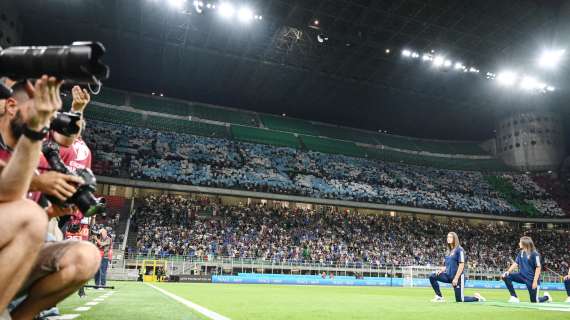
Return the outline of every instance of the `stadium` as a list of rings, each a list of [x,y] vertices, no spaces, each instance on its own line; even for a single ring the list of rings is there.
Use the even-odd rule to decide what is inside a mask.
[[[2,0],[0,7],[0,194],[0,284],[0,319],[482,319],[570,319],[570,2],[561,0],[474,1],[416,0]],[[29,119],[18,136],[15,121],[42,116],[41,85],[44,73],[65,82],[54,85],[54,111],[42,136]],[[49,217],[24,220],[21,224],[11,224],[10,214],[31,211]],[[17,160],[33,162],[39,163],[16,175]],[[26,158],[18,157],[29,141],[38,145]],[[12,49],[21,46],[66,46],[76,41],[88,41],[65,47]],[[20,180],[27,181],[18,194],[7,191]],[[78,66],[81,59],[101,59],[94,64]],[[57,261],[48,272],[44,261]]]

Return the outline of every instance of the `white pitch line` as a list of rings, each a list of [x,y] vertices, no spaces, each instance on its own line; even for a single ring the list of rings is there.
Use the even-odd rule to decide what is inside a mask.
[[[88,302],[84,305],[89,306],[94,306],[100,303],[98,302]]]
[[[91,307],[79,307],[75,309],[74,310],[74,311],[78,311],[80,312],[87,311],[91,309]]]
[[[570,309],[568,308],[559,308],[553,307],[555,308],[539,308],[537,309],[548,311],[555,311],[570,312]]]
[[[229,318],[221,315],[206,308],[196,304],[190,301],[155,286],[147,283],[148,286],[157,290],[171,298],[183,304],[189,308],[194,310],[209,318],[213,320],[232,320]]]
[[[104,298],[97,298],[93,299],[93,301],[101,302],[105,300]]]

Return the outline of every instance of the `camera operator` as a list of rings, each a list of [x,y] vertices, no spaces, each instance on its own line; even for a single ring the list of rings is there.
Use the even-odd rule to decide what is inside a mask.
[[[6,79],[4,82],[15,89],[13,95],[7,99],[0,100],[0,183],[0,216],[2,220],[0,224],[0,262],[0,284],[0,317],[6,317],[6,308],[8,304],[22,286],[34,264],[34,261],[43,245],[47,226],[47,216],[44,210],[34,202],[25,198],[41,155],[41,135],[35,135],[49,125],[54,113],[60,108],[61,104],[51,92],[55,92],[59,86],[55,79],[44,77],[34,83],[33,87],[27,82],[15,83]],[[26,113],[26,121],[12,124],[17,104],[21,113]]]
[[[43,243],[34,263],[35,255],[28,255],[25,262],[14,263],[12,273],[0,270],[0,277],[9,277],[3,284],[14,283],[15,275],[22,273],[20,280],[27,275],[23,285],[21,280],[6,295],[6,299],[12,298],[19,287],[20,291],[16,297],[25,296],[25,300],[12,310],[12,319],[31,319],[41,311],[51,307],[74,292],[92,277],[100,263],[99,252],[94,245],[86,241],[53,241]],[[0,153],[6,158],[10,156],[21,135],[38,140],[37,145],[47,135],[49,122],[37,120],[33,112],[36,109],[58,109],[62,106],[59,94],[60,83],[53,78],[44,77],[36,81],[34,98],[27,94],[26,86],[16,84],[12,88],[14,92],[11,98],[6,100],[4,113],[0,118],[0,137],[3,142]],[[49,171],[34,177],[30,185],[25,186],[26,191],[17,190],[7,194],[30,191],[27,196],[39,200],[39,192],[53,196],[63,201],[72,196],[76,190],[75,184],[80,184],[84,181],[77,177]],[[54,218],[69,214],[69,210],[52,205],[46,210],[48,218]],[[30,165],[28,159],[18,159],[20,165]],[[20,213],[22,209],[12,208],[13,213]],[[24,267],[27,262],[32,266],[31,271]],[[45,235],[46,229],[33,236]],[[14,261],[13,256],[19,256],[13,253],[9,260]],[[8,227],[1,225],[2,231]],[[8,164],[9,165],[17,159],[12,159]],[[37,167],[37,161],[31,161]],[[5,193],[0,191],[2,198]],[[45,223],[45,213],[42,219]],[[0,232],[0,237],[5,236]],[[13,156],[18,155],[14,151]]]
[[[95,275],[95,283],[97,287],[106,287],[106,280],[107,270],[112,253],[112,239],[108,236],[108,232],[105,228],[101,228],[98,235],[97,233],[94,238],[94,241],[99,249],[101,258],[101,263],[99,269]]]

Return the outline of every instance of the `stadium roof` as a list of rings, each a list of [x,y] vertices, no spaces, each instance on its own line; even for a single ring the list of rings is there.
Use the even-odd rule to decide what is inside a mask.
[[[436,70],[401,57],[401,50],[408,48],[422,52],[434,51],[485,71],[496,71],[503,67],[532,68],[530,63],[542,49],[564,40],[570,50],[570,40],[563,28],[570,15],[562,10],[564,1],[513,0],[509,1],[480,0],[476,1],[364,0],[253,0],[232,2],[247,4],[264,18],[248,24],[222,18],[210,12],[197,13],[189,0],[187,13],[171,8],[166,0],[103,0],[59,1],[19,0],[24,29],[24,44],[62,44],[77,40],[100,40],[108,49],[106,60],[112,67],[112,75],[106,85],[122,89],[149,93],[160,92],[168,96],[315,120],[418,137],[474,140],[492,137],[495,115],[529,106],[564,110],[562,102],[570,95],[563,89],[569,82],[569,63],[555,71],[539,75],[558,88],[557,92],[546,95],[527,95],[506,91],[479,76],[457,72]],[[329,38],[321,43],[318,36]]]

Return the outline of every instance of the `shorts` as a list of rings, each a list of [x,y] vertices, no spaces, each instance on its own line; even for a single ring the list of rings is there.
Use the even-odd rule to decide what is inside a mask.
[[[48,242],[44,243],[38,255],[30,273],[25,281],[16,298],[26,294],[30,288],[36,281],[60,270],[60,261],[68,250],[79,242],[67,240],[68,241],[62,241]]]

